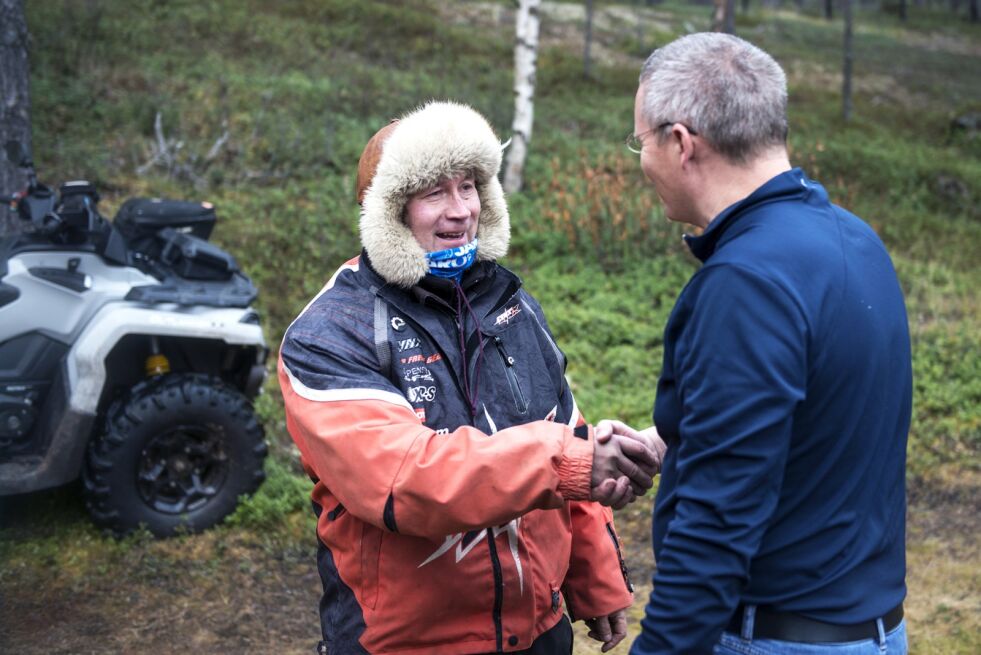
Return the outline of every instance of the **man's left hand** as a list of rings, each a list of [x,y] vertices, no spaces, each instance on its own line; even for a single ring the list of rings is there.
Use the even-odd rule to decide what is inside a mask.
[[[612,649],[622,641],[627,636],[626,607],[607,616],[586,620],[586,624],[589,629],[588,636],[593,639],[603,642],[601,651],[605,653]]]

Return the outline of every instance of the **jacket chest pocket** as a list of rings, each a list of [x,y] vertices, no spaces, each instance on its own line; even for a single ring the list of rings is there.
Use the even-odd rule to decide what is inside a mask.
[[[517,362],[509,353],[506,346],[503,338],[499,335],[495,335],[491,340],[498,355],[504,370],[504,375],[507,380],[515,410],[521,415],[525,415],[528,413],[529,403],[515,370]]]
[[[524,321],[487,337],[484,346],[483,359],[485,370],[480,374],[481,400],[491,413],[499,428],[541,419],[555,419],[560,409],[560,400],[562,389],[562,377],[559,366],[551,350],[543,350],[536,325],[529,321]]]

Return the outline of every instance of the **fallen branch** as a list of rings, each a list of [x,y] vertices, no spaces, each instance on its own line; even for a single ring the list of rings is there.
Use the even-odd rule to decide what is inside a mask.
[[[214,142],[204,157],[191,153],[181,156],[185,144],[182,140],[167,137],[164,132],[162,120],[162,113],[157,111],[154,122],[154,140],[149,143],[150,154],[146,162],[136,168],[136,173],[141,176],[146,174],[153,168],[163,168],[170,177],[192,182],[195,188],[202,188],[207,185],[203,173],[220,154],[230,138],[227,119],[222,121],[223,132]]]

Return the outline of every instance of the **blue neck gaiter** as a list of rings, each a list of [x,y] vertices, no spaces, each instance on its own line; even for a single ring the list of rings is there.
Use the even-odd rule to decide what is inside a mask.
[[[439,277],[453,279],[460,283],[463,273],[475,262],[478,245],[478,238],[462,246],[439,251],[426,253],[426,258],[429,265],[429,272]]]

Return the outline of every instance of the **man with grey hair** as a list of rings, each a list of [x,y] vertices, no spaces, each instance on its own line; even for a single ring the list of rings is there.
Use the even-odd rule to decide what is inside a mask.
[[[910,345],[904,300],[892,263],[879,237],[859,218],[830,202],[825,189],[790,164],[786,144],[786,77],[770,55],[737,37],[716,33],[687,35],[655,51],[644,66],[635,100],[635,126],[628,142],[663,203],[667,218],[700,228],[699,236],[685,236],[689,248],[703,264],[682,291],[665,328],[663,365],[658,384],[651,437],[658,435],[667,445],[653,519],[653,544],[657,568],[640,635],[630,653],[755,653],[905,653],[905,457],[912,393]]]

